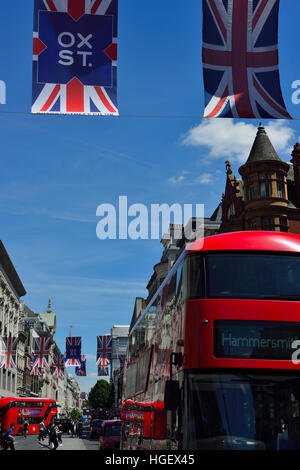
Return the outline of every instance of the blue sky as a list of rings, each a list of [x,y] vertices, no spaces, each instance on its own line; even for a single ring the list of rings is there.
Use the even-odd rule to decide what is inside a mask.
[[[96,336],[108,333],[114,324],[130,324],[135,296],[147,296],[146,285],[162,252],[159,240],[99,240],[96,235],[96,208],[103,203],[117,204],[120,195],[128,195],[128,204],[177,203],[205,204],[205,215],[209,217],[220,201],[225,182],[225,160],[230,159],[235,173],[248,156],[259,121],[217,120],[203,120],[203,89],[201,55],[202,16],[200,0],[185,2],[166,0],[119,0],[118,96],[120,117],[45,116],[31,115],[32,44],[33,0],[16,0],[13,7],[6,1],[2,6],[0,21],[0,78],[7,84],[7,103],[0,106],[1,185],[0,190],[1,238],[27,291],[24,301],[36,312],[45,313],[49,297],[57,317],[56,341],[63,352],[70,325],[74,336],[82,336],[83,352],[88,355],[88,377],[79,379],[81,389],[87,392],[97,379],[95,362]],[[292,81],[300,79],[300,67],[298,59],[298,23],[300,4],[294,0],[285,0],[280,3],[279,42],[281,85],[288,110],[295,118],[300,118],[300,107],[291,103]],[[291,148],[299,140],[300,132],[299,120],[263,122],[281,159],[289,161]]]

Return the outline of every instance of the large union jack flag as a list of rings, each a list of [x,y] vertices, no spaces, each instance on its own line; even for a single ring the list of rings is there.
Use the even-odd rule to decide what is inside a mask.
[[[11,369],[15,369],[16,367],[16,355],[18,340],[18,338],[15,338],[10,336],[8,337],[4,337],[0,338],[0,368]]]
[[[66,367],[71,366],[79,366],[80,368],[81,362],[80,363],[81,358],[81,337],[67,337],[66,340],[66,346],[65,365]]]
[[[203,0],[203,66],[205,97],[205,108],[204,117],[259,118],[278,118],[292,119],[286,109],[280,86],[278,60],[278,22],[279,0]]]
[[[112,336],[110,335],[105,335],[103,336],[97,336],[97,354],[96,365],[100,365],[102,359],[108,359],[110,363],[112,351]]]
[[[49,366],[50,344],[51,346],[51,337],[40,337],[38,338],[34,338],[33,341],[33,356],[34,358],[32,362],[32,367],[35,368],[35,367],[42,368],[48,368]]]
[[[117,100],[117,46],[118,24],[118,0],[35,0],[33,46],[33,88],[32,113],[81,114],[118,115]]]

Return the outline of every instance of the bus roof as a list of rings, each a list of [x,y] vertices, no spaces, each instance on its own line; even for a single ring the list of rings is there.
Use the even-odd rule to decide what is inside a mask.
[[[216,235],[197,240],[189,245],[185,253],[199,251],[234,250],[272,251],[289,252],[300,252],[300,235],[289,233],[269,231],[243,231],[241,232],[233,232]]]
[[[21,402],[27,401],[38,402],[45,401],[50,401],[55,402],[55,399],[46,398],[36,397],[2,397],[0,400],[1,403],[8,403],[12,401],[14,402],[17,401],[23,401]]]

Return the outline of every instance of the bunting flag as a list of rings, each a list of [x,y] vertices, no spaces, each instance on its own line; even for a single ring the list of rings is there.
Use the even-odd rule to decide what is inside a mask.
[[[10,369],[14,369],[17,367],[16,364],[16,353],[18,341],[18,338],[15,338],[10,336],[8,337],[4,337],[0,338],[0,368]]]
[[[80,364],[79,368],[78,365],[75,370],[75,374],[78,376],[86,376],[86,355],[82,355],[80,360]]]
[[[117,64],[118,0],[34,0],[33,66],[33,86],[32,113],[85,114],[110,115],[118,115],[117,100]]]
[[[64,356],[59,353],[54,355],[54,360],[53,364],[52,364],[54,368],[53,375],[59,377],[63,377],[64,375],[65,363]]]
[[[279,77],[278,54],[278,22],[279,0],[203,0],[203,68],[205,95],[205,106],[204,117],[257,118],[267,118],[292,119],[287,111],[282,95]]]
[[[34,357],[32,367],[47,368],[49,367],[49,357],[50,353],[51,337],[40,337],[38,338],[34,338],[33,341],[33,355]]]
[[[105,335],[103,336],[97,336],[97,356],[96,365],[99,365],[101,360],[104,359],[108,359],[109,361],[111,360],[112,348],[112,336],[110,335]]]
[[[110,360],[106,358],[101,358],[96,362],[100,363],[96,365],[98,365],[98,376],[108,376],[109,374],[109,368]]]
[[[31,367],[30,371],[30,375],[37,376],[41,376],[41,371],[39,367],[35,366],[34,366],[32,367]]]
[[[67,337],[66,340],[66,348],[65,365],[66,367],[73,366],[79,366],[80,368],[81,362],[80,363],[81,358],[81,337]]]

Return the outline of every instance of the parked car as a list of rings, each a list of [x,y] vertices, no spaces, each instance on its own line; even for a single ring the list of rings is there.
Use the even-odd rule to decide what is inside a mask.
[[[90,438],[97,437],[100,435],[101,423],[102,425],[103,420],[99,419],[93,419],[90,424]]]
[[[116,449],[120,448],[121,420],[104,420],[101,427],[100,434],[98,441],[99,443],[99,450],[112,449]]]

